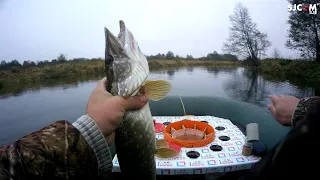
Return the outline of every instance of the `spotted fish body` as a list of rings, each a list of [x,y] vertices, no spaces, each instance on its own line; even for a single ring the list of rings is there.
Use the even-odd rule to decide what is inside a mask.
[[[116,149],[121,171],[122,174],[131,178],[156,180],[155,147],[155,133],[153,121],[148,102],[145,106],[137,110],[126,112],[123,120],[115,133],[115,141]],[[108,82],[107,89],[111,94],[127,97],[136,95],[148,76],[149,70],[147,59],[141,51],[131,32],[126,28],[124,22],[120,20],[120,32],[118,37],[116,37],[105,27],[106,45],[106,62],[107,78]]]

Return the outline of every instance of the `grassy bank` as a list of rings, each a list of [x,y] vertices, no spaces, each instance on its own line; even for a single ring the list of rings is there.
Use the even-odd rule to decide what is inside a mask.
[[[4,87],[15,86],[18,84],[30,84],[43,81],[65,79],[65,78],[69,79],[88,76],[89,75],[95,75],[104,73],[104,61],[91,61],[93,62],[85,61],[82,62],[74,63],[68,63],[56,64],[51,66],[39,67],[25,68],[27,69],[19,68],[13,68],[10,70],[4,71],[0,71],[0,86]]]
[[[149,67],[151,71],[155,69],[173,67],[179,67],[196,66],[239,66],[240,64],[239,62],[231,61],[219,61],[201,60],[150,60],[149,63]]]
[[[311,84],[319,84],[320,82],[320,64],[313,61],[302,61],[294,60],[296,61],[288,60],[275,60],[269,59],[267,60],[263,60],[259,69],[263,73],[270,75],[275,76],[280,79],[295,79],[297,78],[303,81],[305,81],[306,84],[310,83]]]
[[[13,68],[10,70],[0,71],[0,88],[8,88],[11,86],[16,86],[20,84],[29,84],[42,82],[46,82],[52,80],[58,80],[79,78],[83,77],[104,75],[105,72],[104,61],[100,60],[91,61],[69,62],[42,67],[22,68]],[[229,61],[211,61],[189,60],[150,60],[149,63],[150,71],[155,70],[163,68],[173,67],[194,66],[238,66],[240,63]]]

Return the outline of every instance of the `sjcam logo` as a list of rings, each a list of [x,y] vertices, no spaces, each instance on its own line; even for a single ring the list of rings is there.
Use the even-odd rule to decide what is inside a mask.
[[[317,13],[317,9],[320,5],[320,3],[316,3],[318,4],[292,4],[294,5],[289,4],[288,6],[288,10],[289,12],[294,11],[303,11],[303,12],[316,15]]]

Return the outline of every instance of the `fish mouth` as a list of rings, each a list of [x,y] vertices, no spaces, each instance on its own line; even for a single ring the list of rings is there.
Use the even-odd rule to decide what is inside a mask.
[[[107,80],[106,90],[112,94],[127,97],[135,95],[142,85],[147,78],[149,73],[149,68],[147,59],[141,51],[130,30],[127,29],[123,21],[120,19],[120,32],[117,37],[114,35],[105,27],[105,64]]]
[[[112,85],[115,80],[114,78],[114,74],[113,65],[115,57],[120,54],[123,50],[122,46],[121,45],[115,36],[105,27],[104,29],[105,35],[105,64],[106,74],[107,80],[106,89],[110,94],[112,90]]]
[[[114,80],[113,70],[112,65],[114,60],[113,56],[112,56],[107,52],[110,52],[106,49],[109,49],[109,44],[107,40],[108,36],[106,31],[108,30],[105,27],[106,40],[105,49],[106,47],[105,54],[105,65],[107,81],[106,86],[106,90],[110,93],[111,93],[112,85],[112,83]]]

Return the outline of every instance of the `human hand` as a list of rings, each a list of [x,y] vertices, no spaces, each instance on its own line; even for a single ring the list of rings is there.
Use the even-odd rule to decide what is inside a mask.
[[[300,99],[297,98],[293,96],[280,95],[280,96],[273,95],[269,97],[272,103],[267,106],[273,115],[274,118],[281,124],[287,126],[285,125],[290,125],[291,123],[292,116],[300,100]]]
[[[114,96],[107,92],[105,87],[107,81],[105,77],[98,83],[97,87],[93,91],[89,99],[86,109],[86,114],[94,120],[102,132],[108,139],[108,144],[111,144],[114,140],[114,132],[122,120],[125,113],[127,111],[138,109],[142,108],[148,101],[148,97],[146,95],[146,91],[142,88],[140,92],[142,95],[126,98],[118,96]]]

